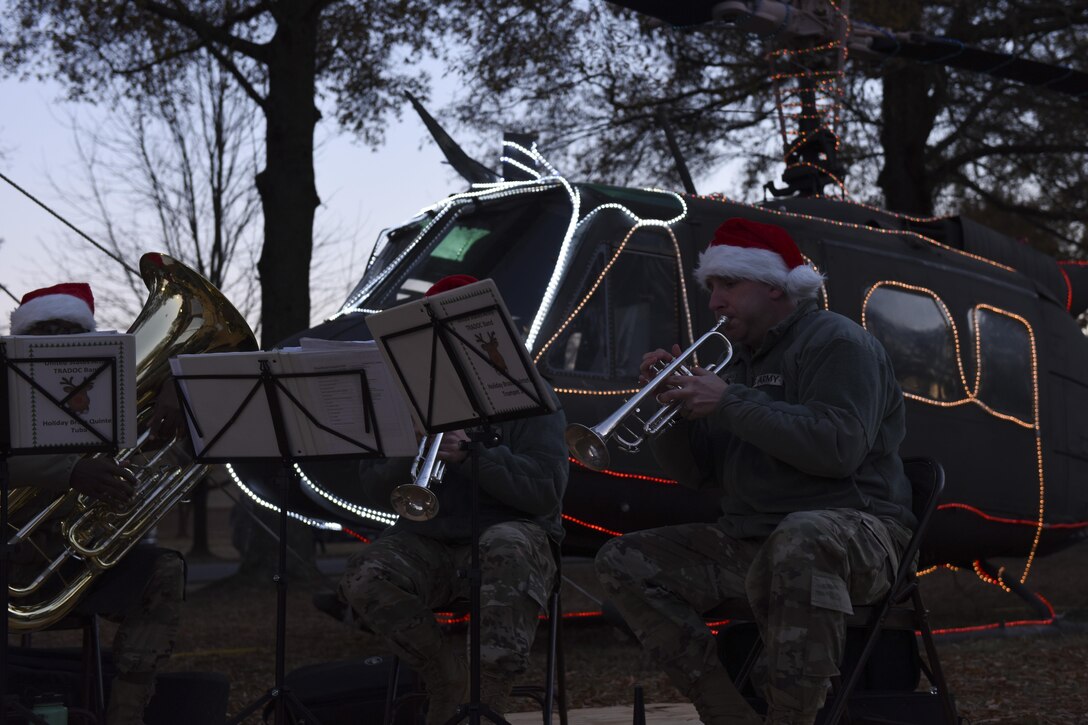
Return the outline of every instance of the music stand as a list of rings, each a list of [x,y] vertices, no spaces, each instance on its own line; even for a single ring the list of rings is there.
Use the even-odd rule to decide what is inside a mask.
[[[275,704],[275,724],[282,725],[295,721],[317,724],[318,720],[292,692],[284,687],[287,589],[287,523],[294,464],[301,461],[378,457],[384,457],[382,443],[365,370],[361,368],[314,372],[274,372],[269,359],[257,359],[258,372],[249,374],[186,374],[175,369],[175,379],[179,397],[195,441],[201,443],[195,460],[210,463],[226,463],[244,458],[270,458],[272,451],[233,450],[221,444],[246,411],[255,411],[262,415],[274,434],[274,448],[282,465],[277,475],[281,492],[277,570],[273,578],[277,589],[277,605],[275,679],[273,686],[229,721],[230,725],[239,723],[271,701]],[[311,409],[297,387],[293,392],[285,381],[302,382],[317,379],[329,379],[334,377],[359,379],[360,403],[366,434],[373,433],[373,444],[338,431],[328,420],[328,409]],[[201,419],[207,417],[207,398],[198,401],[191,388],[195,382],[237,384],[248,381],[252,385],[225,421],[216,420],[213,434],[206,437]],[[301,436],[299,425],[308,425],[346,444],[353,452],[323,453],[316,443]],[[246,436],[261,437],[259,432],[246,430]],[[289,707],[297,720],[287,721]],[[307,401],[316,406],[328,401],[317,400]],[[262,357],[260,353],[241,353],[250,356]],[[273,358],[275,354],[265,353],[264,358]],[[221,411],[213,411],[212,420]],[[183,356],[191,358],[212,356]]]
[[[462,444],[471,459],[470,513],[471,527],[470,566],[467,575],[470,591],[470,650],[469,661],[470,685],[469,702],[462,704],[445,725],[463,722],[479,725],[481,715],[496,724],[508,722],[480,700],[480,624],[481,596],[479,496],[479,459],[482,449],[500,444],[500,433],[493,428],[494,423],[555,412],[556,408],[512,323],[510,316],[492,281],[488,279],[369,316],[366,323],[428,435],[473,426],[468,444]],[[489,395],[497,384],[507,395]],[[454,378],[461,386],[455,391],[448,388]],[[505,357],[514,354],[513,366]],[[476,336],[476,345],[466,338]],[[455,398],[463,394],[460,406]]]
[[[37,724],[47,725],[45,720],[16,701],[8,699],[9,586],[11,557],[8,498],[10,485],[9,458],[20,455],[60,453],[86,453],[97,452],[116,453],[121,443],[132,444],[130,431],[119,427],[120,411],[123,407],[118,386],[129,383],[118,378],[118,360],[116,355],[77,355],[61,357],[8,357],[7,341],[0,341],[0,534],[3,538],[0,542],[0,624],[0,725],[6,725],[10,708],[17,715]],[[22,431],[14,439],[11,422],[12,391],[9,382],[9,373],[27,389],[40,395],[55,408],[61,425],[54,426],[62,438],[74,428],[79,434],[90,433],[91,442],[37,444],[35,435],[28,438]],[[90,366],[89,373],[82,382],[66,389],[64,395],[55,395],[37,378],[20,367],[23,363],[48,366],[61,365],[67,368]],[[100,378],[109,381],[107,410],[111,411],[108,430],[104,431],[89,421],[89,417],[67,406],[78,396],[85,395]],[[125,354],[119,347],[118,354]]]

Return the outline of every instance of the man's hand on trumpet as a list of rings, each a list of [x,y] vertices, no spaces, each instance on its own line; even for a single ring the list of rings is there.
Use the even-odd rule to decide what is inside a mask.
[[[437,456],[438,460],[450,463],[460,463],[466,459],[468,452],[461,444],[470,440],[464,430],[446,431],[439,446],[439,448]]]
[[[664,406],[676,401],[680,401],[680,413],[684,418],[691,419],[706,417],[715,410],[727,385],[721,378],[701,367],[691,367],[692,375],[674,374],[663,380],[657,389],[656,398]],[[655,366],[665,366],[683,352],[678,345],[673,345],[671,354],[661,349],[644,354],[640,367],[640,383],[646,386],[655,376]]]

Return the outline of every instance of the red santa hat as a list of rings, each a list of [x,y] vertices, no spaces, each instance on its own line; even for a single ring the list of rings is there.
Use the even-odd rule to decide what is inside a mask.
[[[457,274],[444,277],[436,282],[425,292],[424,296],[427,297],[478,282],[479,280],[467,274]]]
[[[714,276],[729,279],[746,279],[764,282],[783,289],[792,300],[815,298],[823,282],[823,276],[806,264],[795,242],[785,230],[778,226],[740,218],[730,218],[720,225],[708,247],[700,256],[695,275],[700,285],[705,285],[708,277]]]
[[[37,323],[53,320],[63,320],[79,325],[88,331],[95,331],[94,300],[90,286],[85,283],[62,283],[50,287],[38,289],[24,294],[19,306],[11,314],[10,323],[10,334],[15,335],[23,334]]]

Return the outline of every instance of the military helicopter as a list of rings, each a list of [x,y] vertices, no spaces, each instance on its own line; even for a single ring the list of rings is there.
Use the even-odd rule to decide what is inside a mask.
[[[1088,342],[1074,318],[1088,308],[1088,267],[1060,262],[966,217],[917,218],[815,194],[835,176],[835,160],[825,132],[804,113],[787,161],[786,187],[769,200],[753,204],[697,194],[686,178],[687,192],[624,188],[568,180],[523,138],[508,140],[501,176],[467,156],[413,100],[450,162],[472,186],[421,211],[414,219],[382,232],[359,284],[332,318],[298,336],[348,340],[369,339],[366,315],[420,297],[436,279],[458,272],[496,281],[534,361],[560,395],[568,420],[594,426],[637,390],[636,369],[643,352],[672,342],[688,345],[714,322],[691,272],[720,221],[737,216],[780,225],[792,235],[808,259],[827,276],[821,304],[861,323],[888,348],[907,400],[908,430],[901,454],[933,456],[946,468],[947,487],[922,555],[926,565],[972,566],[1022,593],[1034,558],[1066,548],[1088,536],[1088,490],[1076,484],[1088,477],[1088,435],[1077,412],[1088,407]],[[649,453],[613,457],[606,471],[593,471],[573,459],[565,504],[567,554],[591,554],[610,536],[643,528],[718,517],[717,495],[691,492],[662,477]],[[389,524],[393,516],[353,502],[357,481],[352,465],[324,463],[300,467],[305,495],[292,506],[292,515],[318,526],[343,527],[364,534]],[[628,1],[619,3],[679,26],[723,18],[754,32],[793,26],[796,37],[815,37],[820,21],[781,3]],[[914,35],[896,40],[888,33],[872,33],[852,41],[869,54],[895,52],[921,58],[947,56],[948,41]],[[987,52],[962,50],[954,61],[1020,80],[1059,85],[1031,61],[994,63]],[[277,501],[251,468],[235,466],[236,479],[255,499]],[[1088,94],[1088,75],[1072,71],[1061,76],[1059,91]],[[986,562],[993,557],[1023,558],[1023,571],[999,574]],[[801,81],[800,98],[812,110],[813,87]]]

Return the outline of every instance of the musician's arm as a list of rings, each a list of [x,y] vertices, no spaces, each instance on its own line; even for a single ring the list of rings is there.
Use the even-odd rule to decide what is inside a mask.
[[[480,487],[492,497],[513,508],[534,516],[548,516],[560,507],[568,477],[568,461],[564,433],[567,421],[561,409],[555,413],[518,420],[506,427],[508,440],[497,446],[484,451],[480,458]],[[471,466],[471,459],[460,465]]]
[[[11,488],[27,486],[50,491],[62,491],[70,488],[70,477],[81,456],[76,454],[52,454],[48,455],[16,456],[9,459],[9,472]]]

